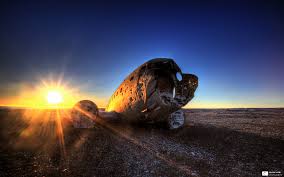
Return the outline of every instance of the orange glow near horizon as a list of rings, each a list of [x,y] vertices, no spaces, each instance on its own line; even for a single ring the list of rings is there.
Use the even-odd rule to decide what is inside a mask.
[[[0,99],[0,106],[30,108],[43,109],[72,108],[78,101],[86,99],[90,100],[97,104],[101,108],[106,108],[109,98],[110,97],[95,95],[85,94],[81,86],[85,84],[78,84],[81,88],[72,86],[65,81],[59,75],[59,79],[55,79],[50,77],[46,77],[35,84],[23,83],[19,83],[15,88],[11,88],[11,90],[16,88],[17,91],[13,96],[6,97]],[[245,103],[247,102],[232,100],[234,101],[226,100],[208,100],[200,99],[198,94],[194,99],[187,104],[184,108],[191,108],[195,109],[202,108],[216,109],[221,108],[265,108],[280,107],[276,104],[269,103],[265,104],[264,103],[260,104],[261,103],[256,104],[253,100],[252,103]],[[108,95],[111,96],[111,93]]]
[[[71,87],[66,83],[62,82],[62,79],[55,80],[50,78],[48,79],[41,79],[38,84],[28,84],[26,83],[19,86],[19,90],[17,94],[13,97],[1,101],[1,105],[4,106],[20,107],[31,108],[38,108],[42,109],[49,108],[70,108],[74,106],[74,104],[82,98],[78,91],[80,89]]]
[[[38,83],[32,83],[34,84],[26,83],[19,83],[17,86],[17,91],[14,96],[10,96],[6,97],[0,99],[0,106],[15,107],[23,108],[48,109],[54,109],[61,108],[65,109],[72,108],[78,101],[86,99],[90,100],[96,103],[100,107],[105,107],[107,104],[108,98],[92,95],[84,93],[83,88],[86,87],[84,84],[76,84],[81,86],[76,88],[67,81],[63,81],[62,75],[57,78],[59,79],[54,79],[54,77],[45,77],[45,79],[40,79]]]

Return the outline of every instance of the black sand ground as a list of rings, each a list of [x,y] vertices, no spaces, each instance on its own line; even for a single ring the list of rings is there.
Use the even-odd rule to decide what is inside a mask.
[[[44,111],[31,118],[22,118],[30,115],[24,110],[13,110],[1,109],[0,114],[0,129],[1,133],[0,146],[0,176],[131,176],[233,176],[261,176],[261,170],[281,171],[283,175],[284,159],[284,109],[278,109],[199,110],[187,110],[187,125],[182,129],[174,131],[169,131],[162,128],[148,125],[130,125],[123,123],[103,124],[91,129],[72,129],[68,122],[63,117],[61,124],[63,128],[61,134],[60,124],[53,118],[57,116],[54,110]]]

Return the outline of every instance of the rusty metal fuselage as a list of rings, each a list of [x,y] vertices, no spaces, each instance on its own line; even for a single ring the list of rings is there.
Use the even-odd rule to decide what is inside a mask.
[[[137,120],[158,122],[165,121],[169,121],[170,115],[176,112],[180,115],[179,110],[184,106],[194,97],[194,93],[198,85],[198,79],[195,75],[182,73],[179,67],[172,59],[162,58],[156,58],[158,59],[153,59],[143,64],[135,70],[124,80],[113,94],[105,111],[116,111],[121,117],[131,121],[137,121]],[[177,77],[180,74],[181,78]]]

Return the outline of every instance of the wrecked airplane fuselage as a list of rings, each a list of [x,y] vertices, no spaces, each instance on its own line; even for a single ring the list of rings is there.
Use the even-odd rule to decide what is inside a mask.
[[[193,97],[198,84],[198,80],[196,76],[191,74],[183,74],[177,64],[171,59],[153,59],[143,64],[130,74],[121,84],[112,96],[106,109],[106,111],[114,111],[118,113],[123,117],[131,121],[144,120],[142,121],[166,122],[170,123],[170,127],[175,128],[180,127],[184,122],[184,115],[179,109],[187,104]],[[178,75],[182,76],[178,79]]]
[[[171,129],[180,128],[184,123],[184,114],[181,108],[187,104],[194,96],[194,93],[198,85],[198,79],[195,75],[182,73],[177,64],[172,59],[161,58],[153,59],[143,64],[135,70],[124,80],[113,94],[106,109],[106,112],[113,112],[118,113],[118,116],[129,121],[162,122],[166,122]]]

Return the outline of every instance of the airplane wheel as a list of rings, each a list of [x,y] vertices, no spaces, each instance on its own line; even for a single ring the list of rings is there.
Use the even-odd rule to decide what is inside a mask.
[[[169,129],[176,129],[180,128],[184,125],[185,121],[185,116],[183,111],[181,110],[177,110],[179,111],[176,111],[171,114],[170,115],[168,119],[168,125]]]

